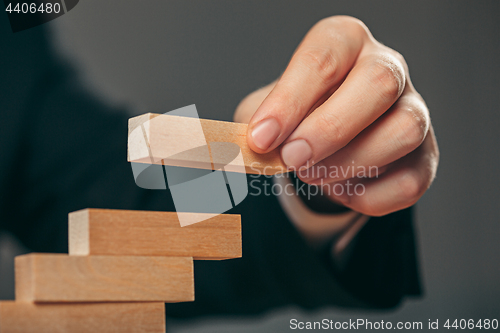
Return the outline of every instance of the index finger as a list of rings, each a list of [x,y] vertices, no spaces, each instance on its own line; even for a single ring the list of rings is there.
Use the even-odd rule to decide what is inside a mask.
[[[358,20],[348,17],[334,17],[321,21],[312,28],[299,46],[282,76],[274,88],[259,107],[249,123],[247,139],[250,148],[259,153],[265,153],[276,148],[286,139],[313,108],[319,105],[318,101],[324,100],[336,90],[353,65],[362,48],[364,39],[368,37],[369,33],[364,25]]]

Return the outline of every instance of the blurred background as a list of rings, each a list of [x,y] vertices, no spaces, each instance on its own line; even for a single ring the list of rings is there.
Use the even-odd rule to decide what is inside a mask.
[[[245,95],[277,78],[285,68],[292,53],[310,27],[321,18],[341,14],[352,15],[364,21],[378,40],[402,53],[408,62],[412,81],[429,106],[441,153],[441,161],[436,181],[417,206],[417,231],[421,271],[425,294],[422,298],[407,301],[394,312],[349,312],[341,309],[329,308],[314,312],[305,312],[296,308],[284,308],[253,318],[219,318],[168,322],[170,332],[280,332],[289,330],[289,320],[313,321],[325,318],[336,320],[363,318],[380,321],[423,321],[425,327],[428,320],[500,318],[500,229],[498,203],[500,196],[499,157],[500,129],[500,1],[290,1],[193,1],[85,0],[69,13],[45,25],[52,32],[54,45],[65,58],[76,66],[87,85],[107,103],[126,107],[131,115],[147,112],[164,112],[195,103],[201,117],[231,121],[235,107]],[[27,251],[9,235],[0,236],[0,299],[14,299],[13,256]]]

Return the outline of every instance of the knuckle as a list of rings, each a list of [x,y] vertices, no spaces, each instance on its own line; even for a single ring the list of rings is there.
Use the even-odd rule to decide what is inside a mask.
[[[387,214],[380,205],[370,200],[368,196],[359,196],[357,199],[356,204],[356,211],[357,211],[365,215],[377,217],[378,216],[382,216],[386,214]]]
[[[406,64],[406,61],[403,55],[397,51],[392,49],[390,49],[393,57],[399,62],[404,65]]]
[[[427,131],[427,122],[423,116],[419,116],[416,112],[410,109],[406,109],[401,111],[400,117],[401,134],[398,139],[401,145],[404,149],[408,151],[412,151],[421,145],[425,138]]]
[[[290,88],[285,82],[276,89],[272,91],[272,95],[266,101],[269,112],[276,115],[284,116],[286,114],[291,116],[291,110],[300,110],[303,106],[302,101],[297,95],[294,90]]]
[[[334,113],[330,112],[323,112],[318,114],[318,124],[316,134],[319,140],[329,145],[335,145],[339,148],[343,146],[346,137],[347,129],[343,123]]]
[[[335,26],[337,21],[338,21],[339,16],[329,16],[331,17],[327,17],[320,20],[314,25],[312,29],[319,29],[317,30],[329,29]]]
[[[380,217],[388,214],[384,211],[375,207],[369,207],[363,211],[359,211],[365,215],[366,215],[374,217]]]
[[[328,27],[341,27],[345,29],[349,29],[351,31],[355,33],[359,36],[364,36],[368,35],[369,30],[367,26],[361,20],[351,16],[343,15],[337,15],[339,16],[334,16],[321,20],[318,24]]]
[[[352,31],[356,33],[356,35],[365,37],[369,35],[370,35],[369,30],[365,23],[358,19],[353,17],[348,16],[344,16],[345,22],[345,23]]]
[[[309,48],[302,51],[300,57],[305,66],[311,70],[319,76],[324,82],[329,83],[335,80],[336,74],[339,67],[338,61],[336,57],[333,53],[331,49],[327,48]]]
[[[415,203],[426,190],[426,185],[422,178],[420,174],[417,170],[413,170],[409,169],[397,180],[399,186],[400,194],[404,201],[408,202],[411,204]]]
[[[370,201],[365,198],[361,197],[360,196],[356,202],[356,210],[361,213],[370,216],[378,216],[376,206],[372,205]]]
[[[402,54],[395,50],[389,48],[390,54],[394,59],[396,64],[400,65],[398,66],[401,71],[401,73],[400,74],[406,79],[404,74],[409,72],[408,66],[406,60]]]
[[[403,71],[398,63],[388,57],[384,57],[376,60],[372,66],[371,77],[373,85],[378,89],[379,93],[384,100],[395,101],[401,94],[404,88],[405,82],[405,76]]]

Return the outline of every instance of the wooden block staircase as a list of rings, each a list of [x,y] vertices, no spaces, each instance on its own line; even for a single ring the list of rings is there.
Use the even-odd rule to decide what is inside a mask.
[[[242,257],[241,230],[241,220],[239,215],[222,214],[192,225],[181,227],[176,212],[160,212],[96,209],[86,209],[69,214],[69,254],[56,254],[34,253],[20,256],[15,259],[16,301],[0,301],[0,333],[13,333],[30,332],[45,333],[68,332],[74,333],[143,332],[154,333],[165,332],[165,303],[194,301],[194,283],[193,260],[218,260]]]

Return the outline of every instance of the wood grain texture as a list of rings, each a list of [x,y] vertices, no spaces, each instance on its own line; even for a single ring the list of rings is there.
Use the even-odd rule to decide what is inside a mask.
[[[104,303],[40,304],[27,302],[1,301],[0,306],[0,333],[26,333],[30,332],[43,333],[133,333],[141,332],[148,333],[163,333],[166,329],[165,321],[164,304],[159,302],[151,303]]]
[[[287,168],[282,161],[278,149],[266,154],[257,154],[250,149],[246,141],[247,125],[245,124],[193,118],[168,115],[162,115],[149,113],[129,119],[128,157],[128,161],[132,162],[162,164],[176,166],[209,169],[218,164],[226,164],[229,154],[207,154],[206,145],[212,143],[234,143],[241,148],[242,159],[236,159],[225,167],[225,171],[244,172],[251,174],[262,174],[271,175],[286,172]],[[200,122],[205,137],[200,137],[199,132]]]
[[[63,254],[38,254],[34,253],[15,257],[16,300],[23,301],[48,302],[70,302],[137,301],[183,302],[194,300],[194,287],[193,264],[192,257],[151,257],[129,256],[70,256]]]
[[[201,222],[183,227],[179,223],[176,212],[135,211],[102,209],[86,209],[69,214],[69,255],[103,255],[158,256],[185,256],[197,259],[207,259],[212,260],[221,259],[238,258],[242,256],[241,228],[241,219],[239,215],[227,214],[221,214]],[[194,216],[200,215],[193,213],[179,213]]]

